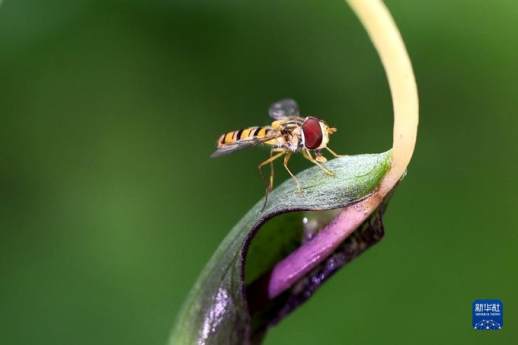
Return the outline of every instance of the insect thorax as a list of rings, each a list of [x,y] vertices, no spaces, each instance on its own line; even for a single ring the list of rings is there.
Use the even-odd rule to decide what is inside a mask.
[[[296,152],[300,151],[304,146],[300,128],[296,128],[289,132],[284,133],[284,135],[278,137],[265,143],[271,145],[275,149],[290,150],[288,151]]]

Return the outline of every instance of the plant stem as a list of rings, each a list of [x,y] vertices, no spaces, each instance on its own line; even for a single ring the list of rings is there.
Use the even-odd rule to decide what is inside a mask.
[[[370,38],[378,52],[387,76],[392,97],[394,114],[393,145],[393,156],[391,168],[381,184],[379,193],[384,195],[393,188],[405,172],[413,153],[416,141],[418,121],[418,99],[416,83],[410,60],[399,32],[395,23],[388,10],[381,0],[347,0],[369,34]]]
[[[387,76],[393,102],[394,118],[392,161],[391,166],[376,191],[364,200],[343,209],[339,215],[310,241],[303,245],[273,267],[267,289],[268,298],[272,299],[278,296],[303,277],[324,260],[355,230],[372,214],[398,182],[404,174],[413,154],[417,135],[418,115],[418,102],[417,89],[411,63],[399,32],[389,12],[381,0],[346,0],[358,16],[369,35],[380,57]]]

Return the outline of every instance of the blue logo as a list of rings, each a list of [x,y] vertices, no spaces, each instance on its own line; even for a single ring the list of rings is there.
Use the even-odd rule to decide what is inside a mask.
[[[476,330],[497,330],[502,329],[503,325],[503,305],[500,300],[492,299],[482,299],[480,300],[475,300],[472,305],[472,327]]]

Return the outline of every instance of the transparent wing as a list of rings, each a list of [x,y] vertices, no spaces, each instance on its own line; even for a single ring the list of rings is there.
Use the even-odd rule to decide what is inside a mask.
[[[259,144],[259,142],[254,140],[255,141],[249,140],[251,141],[223,145],[217,148],[217,150],[212,153],[210,157],[214,158],[229,154],[239,150]]]
[[[236,151],[261,144],[276,138],[283,135],[279,131],[272,134],[262,138],[254,138],[243,140],[238,141],[234,143],[227,144],[221,145],[217,148],[217,150],[212,153],[210,157],[214,158],[230,154]]]
[[[283,99],[276,102],[271,105],[269,109],[269,116],[276,120],[277,120],[292,116],[297,116],[300,114],[299,107],[296,101],[292,99]]]

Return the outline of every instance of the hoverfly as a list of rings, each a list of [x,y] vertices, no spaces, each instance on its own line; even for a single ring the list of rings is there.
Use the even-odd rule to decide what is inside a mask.
[[[296,183],[298,191],[303,191],[297,178],[288,167],[288,162],[293,153],[301,152],[303,157],[320,167],[327,175],[334,176],[334,172],[323,166],[327,159],[322,155],[321,150],[326,149],[335,157],[341,157],[327,146],[330,135],[335,133],[338,129],[330,127],[322,120],[313,116],[300,117],[299,107],[293,99],[284,99],[272,104],[269,109],[269,115],[274,121],[268,126],[256,127],[250,127],[225,133],[219,137],[216,150],[210,157],[217,157],[231,153],[241,149],[261,144],[271,147],[270,157],[257,166],[262,177],[262,168],[266,165],[270,164],[270,177],[266,187],[266,197],[273,187],[274,174],[273,163],[278,158],[283,157],[283,166]]]

